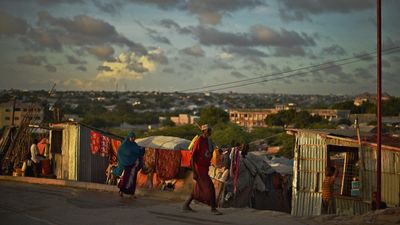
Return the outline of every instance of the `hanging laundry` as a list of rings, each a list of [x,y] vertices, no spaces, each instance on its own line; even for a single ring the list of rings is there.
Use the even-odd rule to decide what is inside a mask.
[[[234,179],[234,192],[236,195],[237,186],[237,182],[239,174],[239,170],[240,164],[239,166],[240,158],[240,151],[238,147],[233,147],[230,156],[231,161],[230,170],[230,177],[233,177]]]
[[[94,131],[90,131],[90,149],[92,154],[96,154],[98,153],[100,149],[101,135],[100,133]]]
[[[109,156],[109,155],[111,148],[111,138],[110,138],[106,136],[102,135],[100,139],[100,156],[105,157]]]
[[[144,155],[144,165],[142,169],[142,173],[146,174],[154,172],[156,166],[155,159],[155,152],[156,150],[151,148],[147,148]]]
[[[223,161],[223,156],[224,158],[223,152],[218,149],[215,149],[213,152],[213,156],[211,160],[211,165],[213,165],[215,167],[220,168],[224,166]]]
[[[110,160],[110,164],[117,164],[117,155],[118,149],[121,143],[121,141],[116,139],[112,139],[111,142]]]
[[[156,160],[156,171],[158,175],[159,178],[165,180],[169,180],[173,178],[178,174],[181,160],[181,153],[180,151],[172,150],[165,150],[157,149],[156,152],[155,156]]]
[[[181,152],[181,167],[183,167],[190,168],[191,166],[191,151],[183,150],[179,151]]]

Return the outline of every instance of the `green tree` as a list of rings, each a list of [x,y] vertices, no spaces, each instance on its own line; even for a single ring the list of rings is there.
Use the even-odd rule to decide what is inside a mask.
[[[175,126],[175,123],[170,119],[168,118],[162,121],[162,126],[165,127],[170,127]]]
[[[101,118],[93,116],[85,116],[83,120],[82,119],[82,123],[87,124],[94,127],[99,128],[103,128],[108,127],[109,123],[108,125],[107,121]]]
[[[203,108],[200,113],[200,118],[199,123],[202,124],[208,124],[212,126],[213,126],[219,123],[225,123],[229,121],[229,114],[223,110],[214,106],[208,106],[204,108]]]
[[[232,144],[236,145],[237,144],[249,143],[249,134],[241,127],[235,124],[231,123],[218,123],[214,128],[212,134],[212,138],[215,143],[219,146],[228,146]]]

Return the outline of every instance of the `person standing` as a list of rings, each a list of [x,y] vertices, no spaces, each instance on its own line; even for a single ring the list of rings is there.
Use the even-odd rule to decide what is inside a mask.
[[[334,198],[333,200],[334,187],[335,181],[338,174],[338,170],[334,167],[330,166],[326,168],[325,177],[323,181],[322,188],[322,202],[323,212],[329,214],[334,213]]]
[[[193,199],[211,206],[211,212],[216,215],[221,215],[222,213],[217,210],[215,191],[215,189],[212,181],[208,174],[211,161],[214,149],[213,143],[210,138],[211,134],[211,128],[206,124],[201,126],[202,135],[196,140],[193,147],[192,152],[191,164],[193,173],[193,178],[195,181],[195,185],[190,196],[185,202],[183,206],[183,210],[188,211],[193,211],[190,205]]]
[[[136,188],[137,172],[142,168],[143,164],[144,148],[140,147],[135,141],[135,136],[134,132],[130,132],[125,139],[121,144],[118,150],[117,158],[118,162],[118,166],[111,172],[116,176],[121,178],[118,184],[118,188],[120,189],[119,193],[122,198],[124,194],[134,196]]]
[[[39,177],[40,166],[40,162],[41,158],[39,155],[39,150],[37,144],[38,144],[38,140],[36,139],[34,139],[32,144],[30,148],[30,152],[31,158],[30,157],[31,162],[31,166],[34,178],[35,177]]]

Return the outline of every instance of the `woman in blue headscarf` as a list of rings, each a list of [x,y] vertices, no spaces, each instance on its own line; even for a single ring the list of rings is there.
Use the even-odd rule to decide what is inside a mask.
[[[141,169],[143,164],[144,148],[140,147],[135,141],[135,136],[134,132],[130,132],[121,144],[118,150],[117,161],[118,159],[118,166],[113,170],[113,174],[121,178],[118,184],[118,188],[120,189],[119,193],[122,198],[123,194],[135,195],[137,173]]]

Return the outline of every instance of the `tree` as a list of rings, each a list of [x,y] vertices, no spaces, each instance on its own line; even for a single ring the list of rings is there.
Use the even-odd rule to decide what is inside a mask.
[[[235,124],[231,123],[221,123],[217,125],[213,128],[212,134],[212,138],[215,143],[219,146],[226,146],[242,144],[250,142],[249,141],[249,134],[239,126]]]
[[[229,121],[229,114],[223,110],[214,106],[208,106],[204,108],[203,108],[200,113],[200,118],[199,123],[202,124],[208,124],[212,126],[213,126],[219,123],[225,123]]]
[[[304,128],[323,127],[327,125],[329,125],[329,121],[328,121],[317,115],[312,116],[308,111],[303,111],[297,112],[296,110],[292,109],[290,110],[285,110],[281,111],[276,114],[271,115],[266,118],[265,121],[268,126],[279,126],[286,127],[289,125],[294,125],[294,127],[299,128]]]
[[[165,127],[171,127],[175,126],[175,123],[170,119],[168,118],[162,121],[162,126]]]
[[[108,126],[108,125],[107,121],[101,118],[97,117],[89,116],[85,116],[85,117],[82,122],[82,123],[87,124],[94,127],[99,128],[104,128]]]

